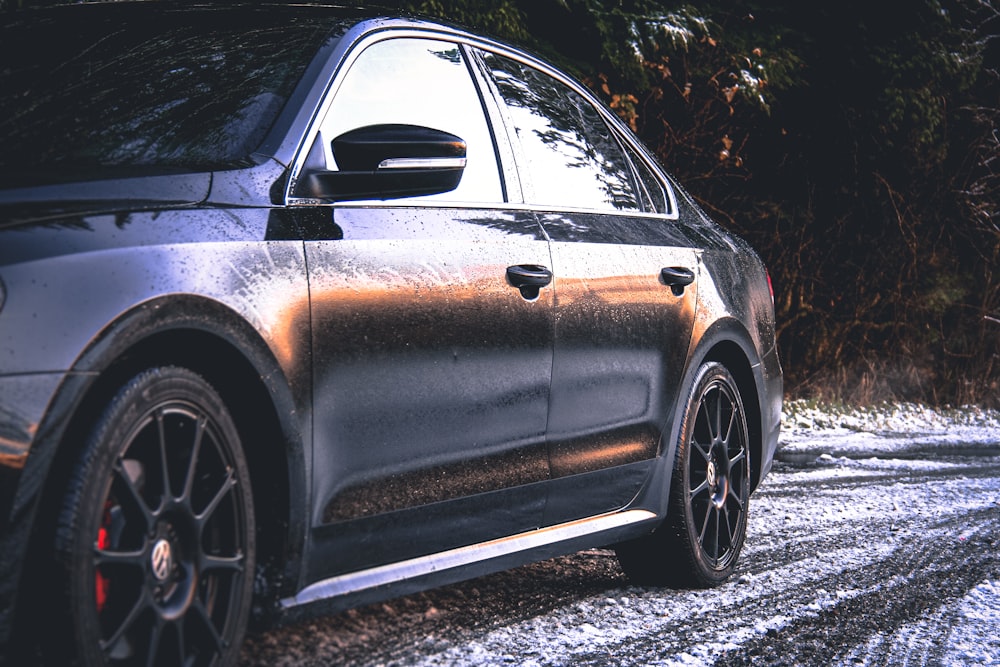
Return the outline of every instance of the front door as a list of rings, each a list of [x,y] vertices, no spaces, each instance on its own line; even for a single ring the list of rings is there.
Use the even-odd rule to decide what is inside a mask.
[[[544,436],[547,420],[553,344],[553,291],[549,288],[519,290],[516,275],[550,265],[548,243],[533,214],[506,206],[499,165],[487,120],[460,46],[446,42],[406,36],[367,44],[341,81],[317,140],[326,148],[332,138],[362,125],[411,124],[455,134],[467,143],[468,163],[455,192],[385,202],[371,201],[334,205],[328,225],[320,224],[314,240],[305,242],[311,294],[314,372],[313,553],[307,575],[311,580],[489,540],[538,527],[541,518],[548,467]]]

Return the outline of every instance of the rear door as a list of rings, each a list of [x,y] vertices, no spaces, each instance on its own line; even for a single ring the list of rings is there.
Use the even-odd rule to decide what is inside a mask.
[[[675,396],[690,340],[697,295],[698,253],[674,230],[668,191],[634,149],[629,147],[588,100],[555,73],[542,71],[510,57],[485,52],[481,58],[503,102],[521,149],[521,175],[525,195],[551,241],[556,307],[555,346],[547,435],[552,481],[544,523],[551,524],[619,509],[633,499],[649,475]]]

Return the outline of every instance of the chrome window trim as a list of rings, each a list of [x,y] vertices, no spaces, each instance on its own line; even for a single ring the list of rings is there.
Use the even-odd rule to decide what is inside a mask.
[[[466,60],[470,59],[469,48],[492,52],[512,59],[552,77],[584,97],[609,125],[611,130],[638,155],[658,178],[665,192],[670,210],[666,212],[620,211],[597,209],[540,207],[514,203],[509,200],[521,195],[521,189],[531,185],[519,182],[516,189],[508,181],[504,188],[508,202],[448,202],[444,199],[419,205],[452,208],[518,208],[524,210],[553,210],[570,212],[649,216],[670,220],[679,219],[677,199],[669,178],[617,115],[609,112],[590,90],[573,80],[556,68],[504,44],[432,24],[413,23],[397,24],[375,21],[362,25],[362,34],[349,44],[297,149],[285,188],[284,200],[288,206],[334,205],[334,203],[307,198],[296,198],[291,195],[314,141],[347,72],[363,51],[377,42],[398,38],[419,38],[449,41],[460,47]],[[483,85],[482,79],[488,80],[476,58],[469,75],[478,89]],[[501,180],[506,182],[509,173],[505,161],[505,151],[495,144]],[[500,143],[492,109],[483,109],[496,144]],[[507,143],[515,152],[521,149],[509,139],[510,125],[507,118],[502,117],[503,130],[508,139]],[[496,93],[490,84],[490,93],[496,101]],[[349,40],[350,32],[341,39]],[[520,156],[514,155],[516,166]],[[521,181],[519,170],[516,177]]]
[[[406,201],[394,200],[367,200],[352,202],[330,202],[305,198],[293,199],[294,205],[321,206],[331,208],[351,208],[355,209],[376,208],[380,210],[397,209],[427,208],[465,210],[497,210],[527,212],[543,214],[576,213],[594,215],[619,216],[676,221],[677,216],[658,212],[626,210],[619,211],[606,209],[591,209],[511,202],[505,203],[481,202],[453,202],[438,200],[424,202],[411,199]]]

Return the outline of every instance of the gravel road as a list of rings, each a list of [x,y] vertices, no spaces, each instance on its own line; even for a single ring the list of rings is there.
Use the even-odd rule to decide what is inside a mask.
[[[736,576],[713,591],[669,590],[629,586],[610,550],[592,550],[460,584],[282,628],[249,638],[243,656],[242,667],[365,665],[937,665],[1000,664],[1000,432],[990,428],[967,447],[960,441],[929,448],[926,440],[899,433],[879,433],[882,443],[892,443],[890,455],[862,447],[850,452],[790,446],[752,499],[747,543]],[[860,442],[852,430],[842,442]]]

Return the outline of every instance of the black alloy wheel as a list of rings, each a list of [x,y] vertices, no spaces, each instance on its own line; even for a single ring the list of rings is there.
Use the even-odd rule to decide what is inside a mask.
[[[732,574],[745,539],[751,478],[749,441],[744,407],[735,380],[723,365],[710,361],[699,368],[686,402],[674,462],[667,519],[650,535],[618,545],[616,549],[622,566],[632,581],[638,584],[704,588],[719,585]]]
[[[249,475],[235,424],[218,394],[202,377],[182,368],[166,367],[139,373],[109,403],[81,454],[63,503],[56,534],[56,554],[62,564],[60,592],[75,659],[82,665],[230,665],[236,662],[249,614],[254,565],[254,523]]]
[[[696,386],[697,403],[691,402],[695,414],[685,415],[683,452],[679,451],[674,483],[677,487],[675,508],[682,504],[683,541],[692,552],[695,579],[704,585],[720,583],[731,574],[745,539],[750,482],[748,438],[744,409],[734,380],[722,365],[712,364],[704,367]]]

